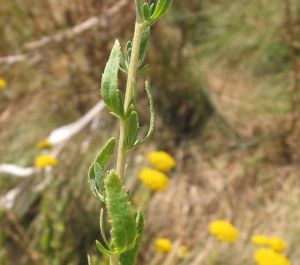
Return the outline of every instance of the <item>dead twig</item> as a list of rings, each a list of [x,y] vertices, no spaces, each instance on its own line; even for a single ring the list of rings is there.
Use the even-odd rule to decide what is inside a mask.
[[[55,44],[60,43],[64,41],[72,39],[82,34],[87,31],[100,26],[104,28],[108,25],[108,18],[116,14],[117,13],[128,4],[129,0],[121,0],[104,12],[104,14],[99,16],[94,16],[77,25],[70,29],[63,30],[53,35],[49,36],[44,36],[39,40],[28,43],[24,45],[24,48],[27,52],[20,54],[11,55],[2,57],[0,57],[0,64],[6,64],[10,65],[27,61],[36,58],[37,54],[37,50],[45,47],[51,44]],[[36,55],[32,55],[33,52]]]
[[[3,57],[0,57],[0,64],[13,64],[23,62],[27,60],[28,59],[28,55],[26,54],[20,54],[18,55],[11,55]]]
[[[59,43],[66,40],[71,39],[85,32],[86,31],[98,26],[105,27],[107,26],[107,18],[115,14],[121,10],[128,2],[128,0],[122,0],[107,10],[104,15],[92,17],[70,29],[64,30],[55,34],[51,36],[46,36],[37,41],[32,42],[25,45],[25,49],[28,50],[34,50],[42,48],[51,43]]]

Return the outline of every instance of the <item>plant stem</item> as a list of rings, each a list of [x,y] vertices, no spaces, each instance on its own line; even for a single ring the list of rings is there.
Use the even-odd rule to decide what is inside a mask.
[[[125,103],[125,110],[127,110],[131,101],[132,97],[133,91],[135,87],[137,72],[137,68],[141,43],[143,32],[145,27],[143,23],[140,23],[136,22],[135,27],[134,35],[133,39],[132,50],[131,58],[129,68],[127,82],[126,86]]]
[[[136,22],[135,24],[135,28],[133,40],[132,51],[129,68],[128,73],[126,88],[125,94],[125,98],[124,107],[126,113],[131,102],[136,83],[137,69],[140,49],[142,37],[143,32],[145,27],[144,24]],[[124,178],[126,161],[126,150],[127,128],[127,122],[121,119],[120,124],[120,133],[118,146],[117,161],[116,171],[119,177],[122,179]],[[110,265],[119,265],[119,256],[115,255],[110,257]]]
[[[118,265],[119,263],[119,256],[115,255],[111,256],[110,257],[110,265]]]
[[[125,96],[124,108],[126,112],[131,102],[133,94],[135,87],[137,72],[137,67],[139,58],[139,54],[142,36],[144,29],[144,24],[136,22],[133,40],[132,51],[130,62],[126,87]],[[116,171],[121,180],[124,176],[126,161],[126,147],[127,129],[127,125],[126,121],[120,121],[120,133],[118,147],[117,166]]]

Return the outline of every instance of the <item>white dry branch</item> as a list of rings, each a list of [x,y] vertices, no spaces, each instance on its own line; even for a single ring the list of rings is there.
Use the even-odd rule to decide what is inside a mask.
[[[64,30],[52,36],[44,37],[40,40],[25,45],[25,48],[30,51],[36,50],[54,42],[58,43],[67,39],[70,39],[96,26],[106,26],[107,17],[115,14],[128,3],[128,0],[121,0],[105,12],[105,17],[101,16],[90,18],[71,29]],[[104,107],[104,103],[101,101],[92,108],[91,110],[78,120],[73,123],[56,129],[52,131],[47,139],[52,145],[56,145],[59,143],[66,141],[79,132],[89,123],[94,120],[97,115],[101,112]],[[27,178],[33,175],[37,172],[37,169],[33,167],[22,167],[12,164],[0,164],[0,174],[7,174],[21,178]],[[21,186],[17,186],[6,193],[4,196],[0,197],[0,208],[5,209],[11,209],[13,206],[16,198],[21,191],[22,191]],[[35,58],[36,56],[29,53],[23,53],[23,54],[0,57],[0,64],[6,64],[10,65],[30,60],[31,58]],[[60,148],[59,147],[51,152],[58,153]],[[37,188],[40,192],[40,187]]]
[[[8,210],[12,208],[13,208],[15,200],[17,196],[21,191],[22,190],[20,185],[12,189],[4,196],[0,197],[0,209]]]
[[[23,62],[33,58],[33,57],[30,53],[34,52],[39,49],[40,49],[50,44],[59,43],[73,38],[87,31],[96,27],[106,27],[108,23],[108,18],[114,15],[120,11],[124,7],[128,4],[129,0],[121,0],[104,12],[104,15],[94,16],[89,18],[83,22],[78,24],[72,28],[61,31],[53,35],[49,36],[44,36],[39,40],[35,41],[25,44],[24,48],[29,52],[27,53],[6,56],[4,57],[0,57],[0,64],[6,64],[10,65]]]
[[[68,140],[83,129],[90,123],[94,121],[99,114],[104,108],[105,105],[103,101],[99,101],[92,109],[79,119],[72,123],[62,127],[56,129],[52,131],[47,139],[52,145],[57,147],[52,150],[52,155],[58,153],[62,149],[57,145]],[[22,178],[27,178],[33,175],[38,172],[38,169],[34,167],[20,167],[16,165],[12,164],[0,164],[0,173],[7,174],[17,177]],[[0,198],[0,209],[5,209],[7,210],[12,208],[14,204],[16,198],[21,191],[21,187],[17,186]],[[35,191],[41,191],[47,186],[48,182],[45,183],[34,188]]]
[[[64,30],[54,35],[50,36],[46,36],[37,41],[32,42],[25,45],[25,49],[32,50],[38,49],[43,47],[51,43],[57,43],[61,42],[65,40],[74,38],[74,37],[83,33],[86,31],[98,26],[106,27],[107,25],[107,17],[109,17],[119,12],[121,8],[123,8],[128,2],[128,0],[121,0],[104,12],[105,15],[98,16],[94,16],[79,24],[70,29]]]
[[[12,164],[0,164],[0,173],[4,173],[9,174],[15,176],[19,178],[25,178],[32,175],[36,172],[36,168],[32,167],[22,167]]]
[[[0,64],[13,64],[23,62],[27,60],[28,59],[28,55],[26,54],[18,54],[16,55],[11,55],[3,57],[0,57]]]
[[[85,126],[93,120],[98,113],[102,111],[105,105],[103,101],[102,101],[97,104],[87,113],[82,117],[80,119],[73,123],[59,128],[52,131],[47,139],[52,145],[55,145],[69,139],[74,135],[81,131]]]

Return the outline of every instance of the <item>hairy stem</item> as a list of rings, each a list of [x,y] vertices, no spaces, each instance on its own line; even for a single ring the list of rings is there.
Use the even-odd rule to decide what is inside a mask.
[[[133,40],[132,51],[129,68],[126,87],[125,98],[124,106],[125,112],[127,111],[132,99],[136,81],[138,61],[143,31],[144,31],[144,24],[136,22]],[[120,133],[118,146],[117,161],[116,171],[119,177],[122,179],[124,178],[126,161],[126,150],[127,128],[127,122],[123,120],[120,123]],[[119,265],[119,256],[110,256],[110,265]]]
[[[135,27],[134,35],[133,39],[132,50],[131,58],[129,68],[127,82],[126,86],[125,103],[125,110],[127,110],[130,104],[132,97],[133,92],[135,88],[136,79],[137,73],[137,68],[141,43],[143,32],[145,27],[143,23],[140,23],[136,22]]]
[[[137,68],[140,48],[142,36],[144,29],[144,24],[136,22],[135,26],[135,30],[133,40],[132,52],[130,62],[126,87],[124,108],[126,112],[132,100],[132,98],[135,87],[137,72]],[[127,123],[124,121],[120,121],[120,133],[118,146],[117,167],[116,172],[122,179],[124,176],[126,160],[126,149],[127,127]]]

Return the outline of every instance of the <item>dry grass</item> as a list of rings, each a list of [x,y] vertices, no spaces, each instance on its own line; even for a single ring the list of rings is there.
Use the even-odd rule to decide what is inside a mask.
[[[205,33],[199,42],[191,41],[175,47],[187,62],[185,66],[185,81],[192,80],[183,87],[189,87],[205,77],[214,106],[239,135],[238,139],[226,135],[217,118],[212,118],[201,129],[201,133],[192,135],[174,130],[180,120],[167,124],[163,114],[158,117],[155,137],[147,147],[134,151],[129,161],[127,186],[135,190],[133,196],[147,194],[136,178],[139,170],[145,162],[145,156],[150,150],[165,149],[175,156],[177,163],[176,169],[171,173],[171,185],[165,193],[152,194],[145,208],[147,220],[145,238],[139,264],[162,265],[164,260],[169,265],[200,265],[204,264],[233,265],[253,264],[252,259],[253,246],[248,242],[252,233],[263,233],[284,237],[288,243],[288,255],[295,265],[300,256],[300,238],[299,211],[300,175],[299,129],[284,142],[281,137],[281,133],[290,117],[289,84],[289,62],[285,52],[283,25],[282,1],[265,1],[208,1],[199,11],[206,22],[194,28]],[[36,143],[47,135],[52,129],[75,120],[88,110],[98,99],[98,88],[101,71],[113,39],[117,36],[125,40],[132,30],[125,26],[133,20],[131,9],[109,19],[106,28],[94,29],[62,44],[54,44],[37,51],[40,59],[10,66],[0,65],[0,76],[8,79],[9,87],[0,94],[0,162],[14,163],[26,166],[32,165],[34,158],[39,152],[35,147]],[[86,252],[96,254],[94,241],[98,235],[98,207],[88,188],[86,176],[87,169],[103,139],[117,131],[116,126],[105,111],[95,131],[89,127],[67,143],[60,154],[61,165],[53,172],[51,183],[45,192],[35,195],[31,189],[45,177],[37,176],[23,183],[24,192],[18,199],[16,208],[1,219],[0,260],[4,264],[86,264]],[[53,11],[48,13],[46,7],[29,0],[22,2],[13,0],[0,5],[0,25],[6,23],[4,40],[0,45],[2,55],[26,52],[25,44],[74,25],[94,15],[102,14],[115,1],[99,1],[95,8],[91,0],[71,1],[69,6],[52,5]],[[221,218],[231,220],[241,230],[241,240],[233,245],[221,244],[208,235],[207,228],[209,221]],[[175,28],[175,35],[179,43],[183,36],[191,36],[191,32],[185,32],[190,25],[189,18],[199,14],[186,12],[187,24],[172,18],[172,13],[166,23],[158,25],[152,41],[157,48],[159,33]],[[178,258],[175,251],[166,256],[155,253],[152,242],[159,236],[165,236],[173,240],[176,246],[183,244],[188,246],[190,253],[186,258]],[[8,176],[0,176],[0,194],[21,183]],[[169,76],[163,76],[170,81],[177,72],[169,72]],[[154,70],[152,74],[154,83],[159,77]],[[15,15],[8,23],[4,22],[7,16]],[[169,87],[180,89],[177,82]],[[142,111],[146,100],[142,99]],[[155,62],[155,55],[149,59]],[[181,108],[189,110],[189,105]]]

